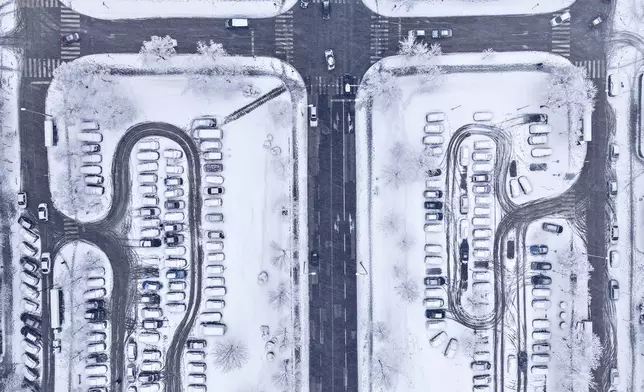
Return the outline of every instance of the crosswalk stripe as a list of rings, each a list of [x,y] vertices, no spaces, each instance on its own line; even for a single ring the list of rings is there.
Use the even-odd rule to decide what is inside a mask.
[[[283,55],[286,62],[292,63],[293,59],[293,41],[294,37],[293,28],[293,11],[289,11],[276,17],[274,29],[275,33],[275,48],[276,54]]]
[[[589,78],[594,79],[600,79],[605,77],[606,67],[605,61],[600,59],[593,60],[588,60],[576,61],[575,65],[580,67],[584,67],[587,73]]]
[[[38,58],[27,58],[26,65],[23,69],[23,76],[27,78],[53,78],[53,71],[63,62],[59,59],[54,59],[48,58],[44,59]]]
[[[565,57],[570,57],[570,37],[571,33],[570,26],[570,20],[560,25],[551,27],[551,36],[552,52],[559,54]],[[553,13],[553,17],[559,16],[564,13],[570,11],[567,9],[565,9],[560,12]]]
[[[388,47],[389,37],[389,28],[388,21],[386,18],[379,15],[371,15],[370,34],[370,60],[372,64],[381,59]]]
[[[80,14],[68,8],[61,8],[60,21],[60,32],[63,34],[79,32],[80,28]],[[80,57],[80,43],[76,42],[63,47],[61,47],[61,59],[64,61],[70,61]]]
[[[17,3],[18,7],[27,8],[56,8],[60,6],[59,0],[18,0]]]

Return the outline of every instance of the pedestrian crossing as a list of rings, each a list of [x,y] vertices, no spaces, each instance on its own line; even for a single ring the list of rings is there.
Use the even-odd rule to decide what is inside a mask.
[[[371,15],[370,34],[370,62],[373,64],[383,58],[388,47],[389,26],[388,21],[385,17],[378,15]]]
[[[605,60],[595,59],[597,60],[590,60],[576,61],[574,65],[581,67],[585,67],[588,77],[592,79],[602,79],[605,77],[606,69],[606,64]]]
[[[63,223],[64,225],[64,232],[66,237],[79,237],[79,233],[80,231],[79,227],[76,223],[76,222],[72,220],[64,219]]]
[[[60,29],[61,35],[64,35],[72,33],[78,33],[80,30],[80,14],[68,8],[61,8],[60,23]],[[61,59],[64,61],[70,61],[80,57],[80,42],[76,42],[65,46],[61,46]]]
[[[27,58],[24,65],[23,70],[23,76],[27,78],[44,79],[49,79],[53,78],[53,72],[57,67],[61,65],[62,60],[58,59],[44,58],[46,59],[38,58]]]
[[[570,25],[570,21],[566,21],[560,25],[552,27],[552,32],[551,36],[552,42],[552,52],[560,55],[566,57],[570,57],[570,38],[571,34]],[[559,16],[564,13],[570,11],[567,9],[565,9],[560,12],[554,13],[553,17]]]
[[[354,0],[330,0],[330,3],[333,4],[346,4],[353,3],[356,1]],[[322,3],[322,0],[310,0],[310,2],[315,4]]]
[[[334,77],[317,76],[307,80],[306,85],[308,91],[313,95],[325,94],[328,95],[343,95],[343,89],[342,78]],[[355,85],[360,85],[360,79],[356,77]]]
[[[17,3],[18,7],[27,8],[57,8],[60,4],[58,0],[18,0]]]
[[[275,51],[277,56],[284,59],[287,63],[292,63],[293,59],[293,11],[289,11],[275,17]]]

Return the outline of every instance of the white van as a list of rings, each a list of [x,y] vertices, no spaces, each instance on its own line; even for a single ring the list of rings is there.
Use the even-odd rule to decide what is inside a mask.
[[[137,165],[137,171],[140,172],[149,172],[158,171],[159,167],[158,163],[154,162],[145,162],[147,163],[142,163]]]
[[[99,175],[103,172],[101,166],[97,165],[85,165],[81,166],[80,171],[82,174],[93,175]]]
[[[530,182],[526,176],[519,176],[518,181],[519,185],[524,194],[529,195],[532,191],[532,187]]]
[[[101,133],[95,132],[79,132],[77,135],[77,140],[79,141],[93,143],[98,143],[102,142],[103,138]]]
[[[529,127],[529,133],[532,134],[547,134],[551,132],[551,126],[548,124],[531,124]]]
[[[434,145],[443,144],[444,140],[443,136],[437,135],[427,135],[429,136],[424,136],[422,140],[423,144],[430,145]]]
[[[86,154],[88,155],[83,155],[81,158],[81,162],[84,163],[101,163],[102,159],[102,155],[100,154]]]
[[[200,334],[207,336],[221,336],[225,335],[226,331],[226,325],[217,323],[207,322],[202,322],[200,325]]]
[[[249,24],[248,19],[234,18],[226,20],[225,24],[226,28],[248,28]]]
[[[544,157],[550,156],[552,154],[552,150],[549,148],[533,148],[531,151],[531,156],[535,158]]]

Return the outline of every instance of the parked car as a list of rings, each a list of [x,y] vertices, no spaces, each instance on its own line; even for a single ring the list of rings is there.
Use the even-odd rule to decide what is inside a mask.
[[[19,192],[17,196],[17,203],[18,205],[21,209],[25,209],[27,206],[27,194],[24,192]]]
[[[206,188],[205,189],[205,193],[208,195],[214,195],[223,194],[225,190],[224,189],[223,187],[208,187]]]
[[[545,231],[557,234],[561,234],[563,231],[563,226],[557,224],[546,222],[545,221],[542,225],[542,229]]]
[[[552,283],[552,279],[550,277],[543,275],[536,275],[531,277],[531,283],[534,285],[549,285]]]
[[[616,280],[612,279],[609,282],[609,292],[611,300],[615,301],[619,299],[619,284]]]
[[[442,209],[443,207],[443,203],[439,201],[425,201],[424,204],[425,209]]]
[[[181,200],[167,200],[166,202],[165,200],[164,207],[167,209],[181,209],[185,208],[185,202]]]
[[[619,230],[617,225],[613,225],[611,226],[610,235],[610,239],[612,243],[617,243],[619,239]]]
[[[552,269],[552,267],[551,263],[547,262],[532,262],[531,264],[531,268],[532,270],[543,271],[547,271]]]
[[[223,171],[223,165],[218,163],[207,163],[209,164],[204,164],[203,168],[205,172],[219,172]]]
[[[187,274],[186,270],[178,269],[171,269],[166,272],[166,278],[169,279],[185,279],[187,275]]]
[[[35,226],[35,224],[29,219],[22,216],[21,215],[18,219],[18,224],[19,222],[20,226],[27,230],[32,230]]]
[[[335,69],[335,60],[334,53],[332,49],[328,49],[324,52],[327,66],[327,70],[331,71]],[[328,0],[323,0],[326,1]]]
[[[546,245],[540,244],[542,245],[531,245],[529,248],[531,254],[534,255],[546,255],[548,252],[548,248]]]
[[[444,277],[426,277],[424,280],[424,284],[427,286],[441,286],[445,285],[446,281]]]
[[[160,239],[158,238],[150,238],[146,239],[141,239],[140,242],[140,247],[150,248],[151,247],[160,247],[162,243]]]
[[[425,312],[425,316],[427,319],[434,320],[440,320],[445,318],[445,310],[441,309],[426,309]]]
[[[184,241],[184,236],[180,234],[174,234],[170,235],[166,235],[165,239],[165,243],[169,246],[174,246],[182,244]]]
[[[164,182],[165,186],[181,186],[183,183],[183,179],[180,177],[168,177],[164,179]]]

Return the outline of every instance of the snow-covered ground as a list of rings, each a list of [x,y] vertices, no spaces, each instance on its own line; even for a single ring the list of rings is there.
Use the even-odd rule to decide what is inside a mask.
[[[0,3],[0,36],[8,35],[14,31],[16,25],[17,7],[17,0],[7,0]]]
[[[441,375],[465,371],[472,376],[448,378],[450,392],[472,390],[472,383],[489,384],[486,376],[496,367],[489,355],[474,356],[474,352],[494,352],[493,334],[476,333],[452,320],[436,323],[425,320],[425,308],[447,308],[443,303],[457,303],[458,288],[424,288],[422,278],[461,274],[454,260],[460,240],[469,238],[470,267],[467,274],[475,297],[480,287],[492,288],[493,269],[473,274],[476,262],[490,259],[494,238],[477,235],[476,229],[493,229],[504,212],[530,200],[555,197],[568,189],[577,177],[585,156],[585,146],[577,146],[577,133],[568,131],[568,110],[543,107],[551,84],[549,70],[572,67],[564,58],[544,53],[521,53],[464,54],[435,56],[433,60],[446,72],[440,78],[430,79],[414,74],[406,56],[385,59],[368,71],[360,90],[357,133],[358,191],[358,258],[366,267],[369,276],[358,276],[359,324],[359,358],[361,390],[425,390]],[[538,159],[531,158],[525,114],[545,114],[552,129],[546,146],[552,149],[552,156]],[[516,160],[516,176],[526,176],[532,184],[532,191],[513,199],[497,189],[474,189],[474,185],[497,184],[508,187],[510,160]],[[402,73],[408,76],[395,76],[394,87],[370,98],[369,78],[383,69],[391,74]],[[463,300],[465,312],[489,318],[494,300],[487,289],[486,306],[469,308]],[[460,341],[456,356],[451,359],[444,357],[452,337]],[[548,163],[548,171],[534,172],[528,169],[530,163]],[[458,188],[467,188],[468,205],[461,208]],[[442,113],[442,120],[431,123],[424,118],[429,112]],[[486,173],[491,178],[472,185],[471,175]],[[476,122],[473,118],[476,112],[487,112],[493,119]],[[480,360],[482,369],[473,370],[473,361]],[[490,146],[476,148],[476,144],[486,140]],[[466,219],[454,220],[465,209]],[[426,171],[437,169],[443,173],[431,175]],[[423,303],[426,298],[436,298],[433,304]],[[444,203],[436,204],[423,207],[423,202]],[[545,63],[544,69],[537,69],[537,63]],[[423,142],[424,137],[435,138],[430,141]],[[428,362],[441,364],[427,367]]]
[[[66,0],[61,2],[66,6],[82,14],[101,19],[130,19],[153,18],[264,18],[272,17],[287,11],[295,5],[298,0],[164,0],[160,1],[148,0]],[[225,20],[219,20],[215,23],[224,24]]]
[[[459,0],[453,1],[431,0],[363,0],[366,6],[378,14],[391,17],[441,17],[456,16],[489,15],[540,14],[553,12],[570,6],[575,0],[520,1],[504,0],[479,1]]]
[[[60,331],[54,331],[54,339],[61,339],[61,352],[54,351],[55,391],[70,391],[79,388],[86,389],[95,384],[99,386],[109,385],[110,381],[109,356],[111,344],[111,326],[108,307],[96,308],[92,306],[103,301],[104,306],[109,306],[112,294],[113,276],[110,262],[102,251],[93,245],[82,241],[75,241],[63,246],[52,261],[53,285],[51,289],[51,298],[57,290],[62,290],[61,324]],[[100,322],[91,322],[86,319],[88,311],[99,312],[102,308],[105,325]],[[93,363],[87,357],[102,357],[102,362]],[[48,310],[49,316],[53,321],[53,313]]]
[[[619,282],[621,295],[619,300],[614,303],[614,318],[617,340],[617,368],[621,376],[620,386],[630,390],[641,390],[644,385],[644,378],[639,370],[644,364],[644,325],[639,320],[641,313],[638,306],[644,302],[644,291],[639,283],[644,276],[644,236],[642,232],[644,212],[644,176],[644,161],[640,154],[641,139],[640,81],[642,72],[641,61],[643,57],[642,47],[637,45],[637,40],[631,42],[629,33],[642,34],[644,30],[640,17],[644,11],[640,4],[630,1],[616,3],[616,15],[613,19],[614,33],[617,39],[609,52],[607,72],[617,84],[624,83],[620,93],[614,97],[608,96],[608,102],[614,112],[615,128],[610,130],[609,149],[611,143],[619,147],[619,158],[610,164],[608,179],[617,181],[618,193],[615,197],[609,198],[608,211],[611,221],[618,225],[620,237],[618,243],[610,244],[606,254],[618,255],[620,261],[612,266],[607,262],[608,277]],[[637,126],[633,128],[632,116],[638,117]],[[638,47],[629,46],[624,44],[632,44]]]
[[[223,126],[223,172],[208,174],[224,176],[222,207],[207,207],[202,189],[197,189],[204,203],[203,214],[222,212],[226,221],[221,224],[202,222],[201,245],[207,249],[207,230],[224,230],[224,262],[211,262],[204,258],[202,297],[219,296],[206,289],[216,276],[226,279],[222,322],[228,328],[225,337],[211,339],[207,352],[208,374],[218,375],[207,379],[208,390],[216,390],[224,380],[232,389],[252,380],[266,390],[294,384],[303,390],[308,389],[308,292],[299,288],[308,286],[307,275],[300,273],[307,254],[306,198],[301,196],[306,190],[306,97],[301,79],[291,67],[276,60],[264,58],[207,58],[202,55],[183,55],[148,63],[141,55],[102,55],[82,58],[70,64],[79,68],[67,70],[63,77],[53,79],[47,99],[47,112],[55,115],[58,128],[69,134],[69,140],[76,140],[77,127],[64,127],[64,122],[77,123],[80,118],[98,120],[103,138],[101,145],[103,174],[106,184],[113,182],[111,171],[116,147],[131,126],[145,122],[166,122],[188,132],[192,120],[203,115],[215,116],[220,120],[272,90],[283,87],[285,91],[239,118],[230,118]],[[219,343],[244,341],[247,360],[241,370],[227,372],[215,366],[213,356]],[[85,89],[84,84],[104,87],[113,94],[100,97],[90,94],[86,101],[71,102],[61,98],[76,88]],[[108,201],[102,209],[85,210],[77,214],[77,219],[89,221],[104,217],[112,196],[111,186],[107,185],[105,196]],[[65,170],[64,165],[52,165],[51,187],[56,188],[65,185],[64,176],[54,172]],[[65,144],[48,149],[50,162],[62,155],[70,156]],[[140,207],[141,196],[137,177],[133,179],[132,207]],[[128,69],[130,75],[115,77],[100,73],[107,69]],[[161,163],[156,185],[158,194],[165,192],[163,167]],[[198,318],[191,335],[197,338],[204,337],[199,325],[206,319],[203,314]],[[141,238],[138,218],[133,218],[131,241]],[[56,206],[65,213],[70,212],[63,196],[54,195]],[[224,265],[224,274],[210,274],[206,265]],[[262,271],[268,272],[268,282],[260,286],[257,282]],[[297,267],[299,285],[294,284],[293,267]],[[138,249],[141,261],[151,251]],[[202,173],[201,188],[208,186],[206,175]],[[280,309],[272,308],[276,301],[285,301]],[[263,325],[269,326],[267,338],[262,336]],[[240,372],[252,374],[252,378],[239,378]],[[162,281],[168,267],[161,266]],[[160,209],[166,198],[159,196]],[[70,114],[64,105],[74,107]],[[80,142],[71,147],[78,150]],[[215,70],[218,76],[208,76]],[[298,198],[293,199],[296,187]],[[186,256],[189,263],[195,258]],[[196,223],[185,220],[185,225]],[[301,359],[296,364],[295,355]]]

